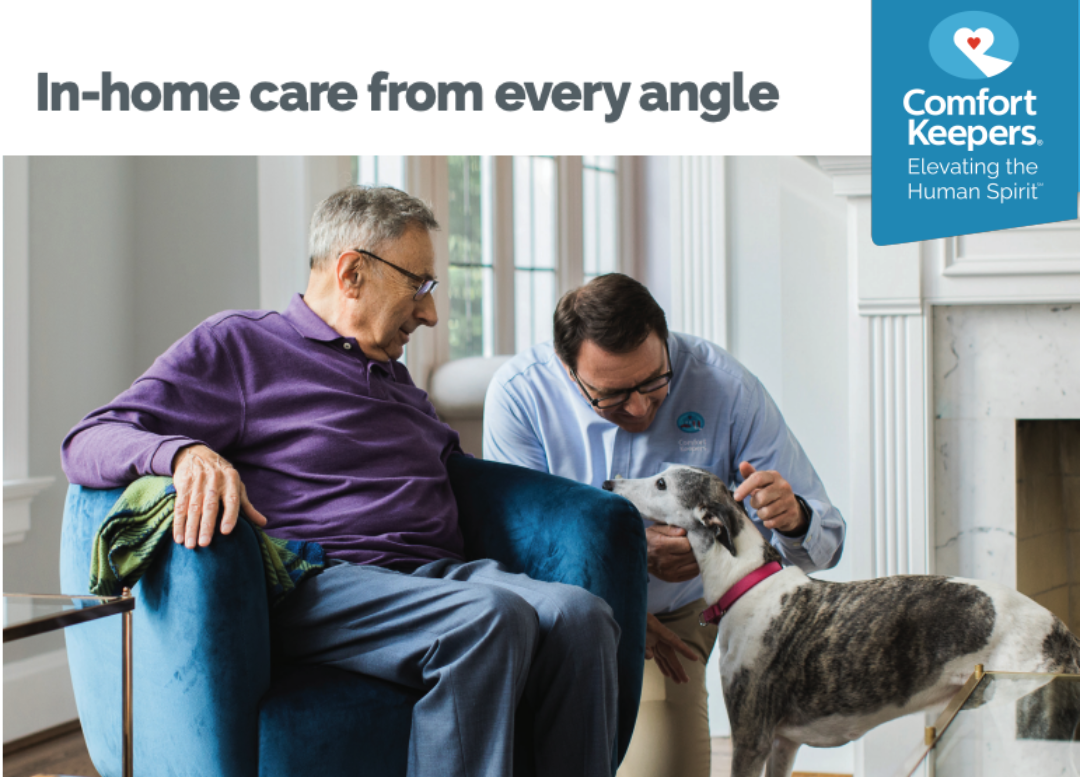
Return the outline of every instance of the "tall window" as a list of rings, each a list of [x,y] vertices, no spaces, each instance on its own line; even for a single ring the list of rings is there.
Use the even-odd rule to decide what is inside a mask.
[[[585,156],[583,160],[582,185],[583,191],[583,242],[584,276],[587,281],[601,274],[613,272],[618,268],[617,239],[618,228],[617,177],[616,158],[612,156]]]
[[[494,276],[491,231],[491,159],[477,156],[450,156],[448,160],[448,214],[450,310],[448,319],[451,360],[476,355],[492,356],[494,341]]]
[[[519,352],[552,336],[552,315],[556,301],[557,210],[556,205],[556,160],[551,157],[514,157],[513,164],[514,297],[515,348]]]

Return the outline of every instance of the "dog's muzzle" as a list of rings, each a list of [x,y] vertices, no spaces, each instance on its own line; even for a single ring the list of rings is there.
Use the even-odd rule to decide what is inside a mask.
[[[602,483],[601,488],[607,491],[614,491],[614,481],[610,480],[607,480]]]

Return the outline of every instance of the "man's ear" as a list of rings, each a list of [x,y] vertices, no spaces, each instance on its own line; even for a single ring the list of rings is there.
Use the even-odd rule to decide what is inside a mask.
[[[364,282],[364,267],[359,254],[354,251],[345,251],[339,255],[334,266],[335,285],[339,290],[344,292],[349,296],[355,296]]]
[[[728,550],[733,557],[737,555],[734,541],[734,537],[737,532],[728,511],[724,509],[722,505],[715,503],[703,506],[702,520],[712,533],[715,540]]]

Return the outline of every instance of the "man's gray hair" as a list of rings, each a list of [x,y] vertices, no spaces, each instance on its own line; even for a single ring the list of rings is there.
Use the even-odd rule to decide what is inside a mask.
[[[310,223],[309,251],[311,268],[319,267],[342,252],[356,247],[374,251],[385,242],[399,238],[409,227],[416,226],[435,231],[439,226],[430,207],[419,199],[392,187],[374,187],[353,185],[341,190],[324,200],[317,206]]]

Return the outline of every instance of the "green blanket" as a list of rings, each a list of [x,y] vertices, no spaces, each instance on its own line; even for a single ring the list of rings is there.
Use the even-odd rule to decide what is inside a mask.
[[[132,588],[145,572],[157,551],[166,543],[172,541],[172,523],[175,498],[175,489],[171,478],[147,476],[139,479],[126,489],[99,529],[94,540],[90,573],[90,592],[102,596],[118,596],[124,587]],[[292,541],[269,537],[260,528],[255,528],[263,561],[268,598],[271,606],[278,604],[303,580],[321,571],[325,566],[325,557],[321,546],[314,542]]]

